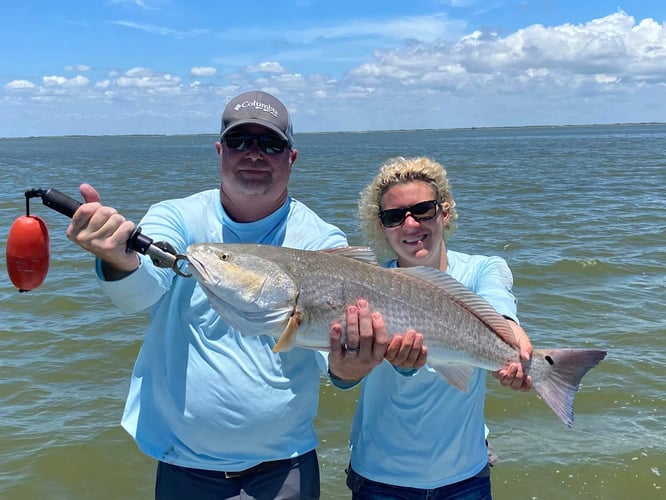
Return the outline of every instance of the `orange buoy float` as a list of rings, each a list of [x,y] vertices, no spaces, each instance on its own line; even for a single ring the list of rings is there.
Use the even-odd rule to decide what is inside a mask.
[[[41,285],[45,279],[48,271],[50,254],[50,242],[46,223],[40,217],[32,215],[24,215],[17,218],[11,227],[7,238],[6,251],[6,261],[8,273],[11,281],[21,292],[29,291]]]

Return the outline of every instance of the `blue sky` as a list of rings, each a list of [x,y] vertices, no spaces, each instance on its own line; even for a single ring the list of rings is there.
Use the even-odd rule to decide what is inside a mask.
[[[229,98],[245,90],[262,89],[281,97],[292,113],[296,132],[542,125],[666,121],[666,1],[565,0],[359,0],[227,1],[169,0],[29,1],[0,2],[0,137],[84,134],[177,134],[218,132],[221,111]]]

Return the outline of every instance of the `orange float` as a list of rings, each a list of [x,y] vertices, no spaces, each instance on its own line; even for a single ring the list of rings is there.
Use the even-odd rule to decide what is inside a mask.
[[[25,215],[17,218],[12,225],[7,238],[6,251],[6,261],[8,273],[11,281],[21,292],[29,291],[41,285],[45,279],[48,271],[50,254],[50,242],[46,223],[39,216]]]

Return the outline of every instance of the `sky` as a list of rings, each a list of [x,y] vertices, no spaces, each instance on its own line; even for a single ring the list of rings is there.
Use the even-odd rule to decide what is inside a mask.
[[[295,132],[312,132],[652,122],[666,122],[666,2],[662,0],[370,0],[213,1],[187,0],[28,0],[0,2],[0,137],[141,134],[218,134],[221,111],[232,96],[258,88],[279,97],[291,111]]]

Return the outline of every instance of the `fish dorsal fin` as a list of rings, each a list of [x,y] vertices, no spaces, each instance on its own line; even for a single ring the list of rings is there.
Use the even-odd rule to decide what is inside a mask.
[[[469,388],[469,383],[472,372],[472,367],[469,365],[449,363],[449,364],[433,366],[431,367],[450,384],[462,392],[468,392]]]
[[[445,292],[451,300],[457,303],[468,310],[506,342],[515,345],[509,341],[515,339],[513,331],[504,317],[499,314],[485,299],[473,292],[467,287],[446,273],[435,268],[424,266],[415,266],[417,267],[400,268],[396,268],[397,271],[422,279],[436,286]]]
[[[349,246],[351,247],[340,247],[329,249],[320,250],[320,252],[352,258],[359,261],[375,265],[379,265],[374,251],[369,247]]]

